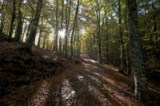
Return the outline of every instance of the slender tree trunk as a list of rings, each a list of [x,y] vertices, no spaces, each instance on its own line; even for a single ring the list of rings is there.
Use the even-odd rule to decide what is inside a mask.
[[[16,17],[16,0],[13,0],[13,9],[11,22],[10,27],[9,36],[9,40],[11,40],[14,26],[14,22]]]
[[[98,39],[97,37],[98,41],[98,53],[97,60],[100,64],[101,62],[101,38],[100,25],[100,2],[102,1],[98,0],[97,1],[97,7],[98,5],[97,12],[97,29],[98,27],[97,35]]]
[[[136,0],[126,0],[128,10],[129,26],[130,43],[131,49],[130,53],[131,63],[131,70],[133,74],[134,84],[135,88],[134,92],[135,96],[139,96],[143,103],[147,104],[145,105],[150,105],[150,100],[148,92],[148,85],[146,76],[143,64],[143,59],[142,50],[140,46],[140,39],[138,27],[138,20],[137,5]]]
[[[81,47],[81,43],[80,39],[79,30],[77,32],[77,57],[80,57]]]
[[[2,5],[0,10],[1,14],[1,20],[0,33],[3,33],[4,23],[5,16],[4,9],[4,1],[2,0]]]
[[[41,39],[42,33],[42,29],[40,29],[39,32],[39,36],[38,43],[38,47],[40,47]]]
[[[17,21],[18,19],[17,26],[15,36],[15,41],[19,42],[20,41],[21,33],[22,35],[23,22],[22,17],[23,19],[22,14],[22,13],[20,9],[21,9],[21,7],[23,0],[19,0],[18,3],[18,16]]]
[[[29,24],[31,24],[31,28],[30,32],[29,37],[27,40],[26,44],[25,45],[25,49],[31,51],[32,47],[32,45],[34,42],[37,30],[37,28],[39,21],[41,13],[42,6],[43,2],[43,0],[38,0],[36,10],[32,23]]]
[[[59,8],[58,4],[59,6],[58,0],[56,0],[56,27],[55,32],[54,45],[54,50],[57,54],[58,50],[58,6]]]
[[[156,54],[158,59],[160,59],[160,56],[159,55],[160,49],[158,41],[158,36],[157,27],[157,23],[156,14],[154,13],[153,17],[153,21],[154,25],[153,26],[154,38],[154,42],[156,49]],[[156,9],[155,5],[156,1],[157,0],[154,0],[152,4],[152,8],[154,12]],[[151,36],[153,37],[152,34]]]
[[[126,55],[126,63],[127,69],[125,73],[130,74],[131,74],[130,68],[131,70],[130,65],[130,63],[129,50],[130,52],[129,47],[129,42],[127,38],[127,42],[126,53],[125,51]],[[128,21],[127,13],[127,9],[125,9],[125,14],[126,12],[125,16],[125,20],[124,24],[125,22],[126,35],[128,39],[129,35],[128,31],[129,29],[128,28],[128,24],[127,26],[128,22],[127,19]]]
[[[46,37],[44,34],[43,43],[42,47],[45,49]]]
[[[4,25],[4,23],[5,19],[4,21],[5,17],[5,13],[2,13],[1,24],[0,29],[0,33],[3,33]]]
[[[70,56],[72,57],[74,53],[73,52],[73,40],[74,34],[76,27],[78,14],[79,4],[79,0],[77,0],[77,6],[75,14],[74,23],[72,32],[71,37],[71,44],[70,42],[71,46],[71,49],[70,47],[71,52]]]
[[[105,46],[104,50],[105,48],[104,52],[105,50],[105,58],[104,56],[105,60],[105,63],[108,63],[108,54],[109,50],[108,46],[109,48],[108,43],[108,35],[106,27],[108,24],[107,19],[107,15],[106,11],[104,11],[104,15],[103,24],[103,30],[102,34],[104,34],[105,38],[105,43],[104,41]]]
[[[61,56],[62,52],[62,40],[60,36],[59,41],[59,53]]]
[[[62,7],[61,20],[61,30],[63,27],[63,20],[64,8],[64,0],[62,0]]]
[[[123,40],[122,27],[122,22],[121,9],[121,0],[118,0],[118,8],[119,18],[118,22],[119,20],[119,29],[120,43],[120,56],[121,64],[120,65],[122,71],[124,67],[124,49]]]
[[[105,45],[106,49],[105,47],[106,51],[106,58],[108,64],[109,61],[109,55],[108,57],[109,51],[109,45],[108,34],[106,33],[105,37],[106,41]]]
[[[26,13],[24,13],[22,20],[22,33],[21,31],[22,35],[20,37],[20,41],[23,42],[25,34],[27,28],[27,24],[25,22]]]
[[[32,20],[31,20],[29,25],[28,26],[26,36],[27,39],[26,40],[28,39],[31,28],[32,24],[30,23],[33,23],[33,18],[32,16]]]
[[[25,42],[27,42],[27,40],[29,37],[29,36],[31,29],[32,24],[31,23],[33,23],[34,19],[33,21],[34,15],[35,14],[32,14],[35,12],[33,8],[32,9],[33,13],[32,13],[31,19],[29,23],[30,23],[28,26],[26,32],[26,37]]]
[[[64,47],[65,45],[64,49],[65,57],[68,57],[68,35],[69,37],[68,33],[69,35],[68,31],[69,32],[68,28],[69,28],[70,19],[71,5],[71,0],[68,1],[68,0],[67,1],[67,6],[68,4],[69,8],[66,7],[66,28],[65,32],[66,30],[65,35],[65,43]]]

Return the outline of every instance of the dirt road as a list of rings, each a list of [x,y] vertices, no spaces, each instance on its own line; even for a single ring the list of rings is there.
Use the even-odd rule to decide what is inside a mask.
[[[37,90],[35,94],[29,99],[29,104],[27,105],[36,106],[142,106],[142,104],[137,100],[134,97],[130,91],[126,81],[124,80],[123,76],[110,68],[106,69],[104,69],[95,64],[85,62],[81,64],[83,65],[76,65],[57,76],[52,79],[42,81]]]

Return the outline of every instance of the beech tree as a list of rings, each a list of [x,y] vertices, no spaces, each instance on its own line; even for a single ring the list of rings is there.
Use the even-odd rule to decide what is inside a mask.
[[[74,55],[73,51],[74,53],[73,49],[73,45],[74,33],[76,29],[77,24],[77,20],[79,7],[79,0],[77,0],[77,5],[75,15],[73,26],[73,28],[71,36],[71,43],[70,44],[71,46],[70,51],[71,49],[71,54],[69,55],[73,56]]]
[[[121,62],[120,67],[122,71],[124,67],[124,50],[123,39],[122,26],[122,18],[121,5],[121,0],[118,0],[118,19],[119,17],[118,21],[119,25],[119,29],[120,43],[120,56]]]
[[[66,13],[66,19],[65,26],[66,24],[65,29],[65,38],[64,51],[65,57],[68,57],[68,43],[69,29],[70,21],[71,7],[71,0],[67,0],[66,7],[65,13],[66,11],[65,15]]]
[[[14,26],[14,22],[16,17],[16,0],[13,0],[13,4],[11,5],[13,5],[12,16],[10,25],[9,38],[11,40]]]
[[[37,28],[39,21],[41,13],[42,6],[43,4],[43,0],[38,0],[37,3],[37,5],[35,13],[33,18],[30,24],[31,26],[29,36],[25,45],[25,49],[31,51],[32,47],[33,44],[35,39]]]
[[[2,0],[1,9],[0,8],[1,18],[0,22],[1,21],[0,29],[0,33],[3,33],[4,25],[5,14],[4,10],[5,2],[6,1]]]
[[[20,40],[20,39],[22,32],[23,23],[23,19],[21,9],[21,7],[23,0],[19,0],[18,3],[18,14],[17,21],[18,19],[17,24],[15,36],[15,39],[18,43]]]
[[[150,100],[148,90],[148,85],[146,76],[143,63],[143,58],[142,49],[140,43],[140,38],[138,26],[138,20],[137,5],[136,0],[126,0],[127,7],[128,11],[129,29],[130,43],[130,51],[131,67],[132,74],[134,81],[134,94],[135,96],[139,96],[142,101],[147,105],[150,105]]]
[[[97,27],[98,31],[97,29],[97,34],[98,44],[97,42],[98,46],[98,54],[97,58],[98,62],[101,62],[101,32],[99,31],[101,31],[100,27],[101,29],[100,24],[101,20],[99,19],[101,19],[100,15],[101,7],[100,8],[101,4],[101,0],[97,0],[97,8],[96,12],[97,22]]]
[[[56,25],[55,32],[54,45],[54,51],[57,52],[58,52],[58,24],[59,24],[58,20],[58,16],[59,4],[58,0],[56,0]]]

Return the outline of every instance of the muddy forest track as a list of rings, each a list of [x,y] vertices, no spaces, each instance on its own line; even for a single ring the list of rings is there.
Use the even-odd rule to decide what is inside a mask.
[[[125,81],[123,83],[117,76],[116,78],[116,74],[110,72],[110,70],[105,70],[96,65],[91,64],[87,63],[83,63],[82,65],[76,65],[57,76],[52,79],[42,81],[42,82],[36,92],[36,93],[33,94],[32,98],[30,98],[29,103],[30,106],[142,106],[142,104],[137,100],[134,97],[130,91],[129,93],[129,89]]]

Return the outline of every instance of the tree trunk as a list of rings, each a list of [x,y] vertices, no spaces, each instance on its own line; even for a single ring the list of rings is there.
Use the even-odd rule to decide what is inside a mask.
[[[68,35],[69,37],[68,33],[69,35],[68,31],[70,20],[71,4],[71,0],[68,1],[68,0],[67,1],[67,4],[69,8],[67,10],[67,6],[66,9],[66,28],[65,32],[66,30],[65,35],[65,42],[64,49],[65,57],[68,57]]]
[[[56,27],[55,32],[54,45],[54,50],[57,54],[58,50],[58,6],[59,8],[58,4],[59,6],[58,0],[56,0]]]
[[[105,37],[105,43],[104,41],[105,46],[104,50],[105,48],[104,52],[105,50],[105,58],[104,56],[105,60],[105,63],[108,63],[108,58],[109,48],[108,43],[109,45],[108,40],[108,35],[106,27],[108,24],[107,19],[107,15],[106,11],[104,11],[104,15],[103,24],[103,33]]]
[[[17,26],[15,36],[15,41],[19,42],[20,40],[20,39],[22,32],[23,22],[22,17],[22,13],[20,9],[21,9],[21,7],[23,0],[19,0],[18,3],[18,16],[17,21],[18,19]]]
[[[72,58],[73,54],[73,41],[74,33],[76,28],[77,22],[78,13],[79,5],[79,0],[77,0],[77,6],[75,14],[74,23],[72,32],[71,37],[71,44],[70,42],[71,47],[70,49],[71,51],[70,57],[71,56]]]
[[[44,34],[43,42],[43,46],[42,44],[43,49],[45,49],[46,40],[46,36]]]
[[[14,22],[16,17],[16,0],[13,0],[13,9],[11,22],[10,27],[9,36],[9,40],[11,40],[14,26]]]
[[[59,53],[61,56],[62,52],[62,40],[60,36],[59,41]]]
[[[64,0],[62,0],[62,7],[61,20],[61,30],[63,27],[63,20],[64,8]]]
[[[3,33],[4,23],[5,16],[4,9],[4,1],[2,0],[2,5],[0,10],[1,14],[1,20],[0,33]]]
[[[38,0],[36,10],[34,17],[31,22],[30,24],[31,26],[30,34],[29,35],[29,39],[28,37],[27,41],[25,45],[25,49],[31,51],[32,47],[32,45],[34,42],[36,34],[37,28],[39,21],[41,13],[42,6],[43,2],[43,0]]]
[[[77,44],[78,42],[77,47],[77,57],[80,57],[81,47],[81,43],[80,39],[79,30],[77,32]]]
[[[39,31],[39,32],[38,45],[39,48],[40,46],[41,41],[42,29],[39,30]]]
[[[153,26],[154,38],[154,43],[155,45],[157,58],[160,59],[159,53],[160,51],[160,49],[158,41],[158,36],[157,27],[157,23],[156,14],[154,13],[153,16],[153,24],[154,22]],[[152,4],[152,7],[153,11],[157,10],[156,9],[155,5],[156,1],[157,0],[154,0]],[[151,36],[153,37],[152,34]]]
[[[121,10],[121,0],[118,0],[118,8],[119,18],[118,22],[119,20],[119,29],[120,43],[120,58],[121,62],[120,67],[122,71],[124,67],[124,49],[123,40],[122,27],[122,23],[121,19],[122,21]]]
[[[97,32],[98,46],[98,53],[97,60],[100,64],[101,62],[101,38],[100,25],[100,0],[97,0],[97,7],[98,5],[97,10],[97,27],[98,31]]]
[[[142,50],[140,46],[140,39],[138,27],[138,22],[137,5],[136,0],[126,0],[126,2],[128,10],[129,27],[130,43],[131,50],[130,51],[131,66],[131,70],[133,74],[134,84],[134,92],[135,96],[141,97],[140,98],[144,104],[149,105],[150,105],[150,100],[148,92],[148,85],[146,76],[143,64],[143,59]]]

